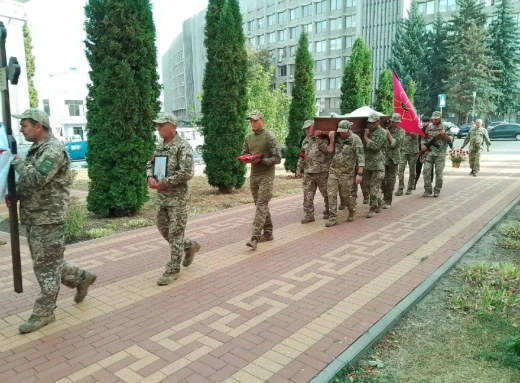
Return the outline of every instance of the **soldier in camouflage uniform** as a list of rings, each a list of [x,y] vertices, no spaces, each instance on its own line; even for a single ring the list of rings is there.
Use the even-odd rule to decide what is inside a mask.
[[[433,196],[437,198],[440,193],[443,183],[443,170],[445,165],[446,153],[448,145],[453,139],[452,135],[441,120],[442,116],[440,112],[436,111],[431,116],[432,121],[425,130],[426,138],[421,138],[421,150],[426,153],[426,155],[423,174],[425,190],[422,197],[427,197],[432,195],[432,179],[433,169],[435,166],[435,186],[433,192]],[[432,145],[428,151],[425,143],[429,142],[440,135]]]
[[[406,195],[411,195],[413,190],[415,189],[416,167],[419,149],[418,144],[418,138],[417,134],[409,132],[405,132],[405,136],[401,148],[401,161],[398,170],[398,188],[394,195],[402,197],[404,189],[404,175],[407,164],[409,168],[409,175],[406,193]]]
[[[157,281],[158,285],[168,285],[179,277],[181,260],[184,267],[188,267],[192,262],[196,252],[200,250],[200,244],[183,237],[187,221],[188,181],[194,176],[194,165],[192,148],[176,131],[178,122],[176,116],[171,113],[160,113],[153,122],[157,124],[157,130],[163,141],[158,144],[153,159],[147,165],[147,179],[148,187],[157,190],[156,205],[156,222],[159,232],[169,244],[171,257],[166,266],[164,274]],[[163,178],[154,173],[155,160],[159,155],[167,158],[165,173]],[[183,261],[183,252],[185,256]]]
[[[362,180],[363,169],[365,164],[363,145],[360,138],[355,134],[351,130],[353,123],[347,120],[343,120],[339,123],[337,131],[339,137],[333,132],[329,132],[330,143],[327,150],[334,153],[330,167],[327,188],[329,196],[329,212],[330,216],[326,226],[330,227],[337,224],[337,198],[338,192],[346,202],[349,214],[346,222],[353,222],[356,209],[356,205],[355,200],[352,195],[352,184],[357,163],[358,171],[355,175],[355,183],[360,184]]]
[[[248,114],[247,118],[250,122],[253,131],[248,134],[245,138],[242,154],[261,154],[262,158],[255,160],[251,165],[250,187],[256,207],[256,212],[253,224],[251,240],[245,244],[255,250],[259,242],[269,241],[273,240],[273,226],[268,206],[268,204],[272,197],[275,174],[275,165],[281,163],[281,157],[280,146],[274,133],[264,128],[264,116],[260,111],[256,110]]]
[[[304,216],[300,222],[303,224],[315,221],[314,212],[314,197],[318,187],[324,199],[325,205],[324,219],[329,219],[329,209],[327,191],[327,183],[329,167],[329,154],[327,150],[328,143],[327,138],[321,136],[321,131],[313,132],[313,120],[306,120],[303,127],[307,136],[303,141],[299,159],[297,165],[296,174],[296,178],[301,178],[304,170],[303,183],[304,203],[303,201]]]
[[[404,130],[397,125],[401,122],[401,115],[398,113],[393,113],[391,120],[391,124],[387,132],[387,138],[388,140],[386,152],[385,177],[382,182],[381,188],[382,186],[383,197],[382,208],[386,209],[390,207],[392,202],[392,198],[395,186],[397,172],[399,164],[401,161],[401,147],[404,140],[405,134]]]
[[[21,119],[21,130],[26,140],[33,143],[25,160],[16,156],[11,164],[19,175],[17,191],[20,202],[20,220],[27,230],[27,238],[33,262],[33,269],[41,289],[29,319],[18,328],[21,333],[29,333],[37,330],[55,320],[54,312],[61,282],[68,287],[78,289],[74,299],[77,303],[81,302],[87,294],[89,286],[96,281],[96,275],[81,269],[68,262],[64,261],[66,218],[72,180],[69,155],[63,145],[52,134],[47,113],[38,109],[30,109],[19,115],[12,116]],[[6,196],[6,205],[17,203]]]
[[[365,159],[365,165],[362,180],[362,189],[369,191],[369,200],[370,206],[367,218],[372,218],[375,214],[381,211],[379,195],[381,184],[385,175],[385,148],[387,140],[387,131],[379,126],[379,115],[376,113],[371,113],[368,119],[368,127],[364,133],[363,139]]]
[[[488,133],[486,129],[482,127],[482,119],[477,119],[474,126],[471,129],[465,139],[463,144],[461,148],[462,150],[469,142],[469,162],[471,170],[469,175],[477,176],[477,174],[480,170],[480,156],[482,148],[485,142],[489,153],[491,143],[489,139]]]

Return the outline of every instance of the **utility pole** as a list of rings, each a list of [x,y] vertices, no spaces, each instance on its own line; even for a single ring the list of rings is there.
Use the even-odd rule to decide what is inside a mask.
[[[475,107],[476,95],[476,91],[474,91],[473,94],[473,99],[472,116],[472,122],[476,121],[475,120]]]

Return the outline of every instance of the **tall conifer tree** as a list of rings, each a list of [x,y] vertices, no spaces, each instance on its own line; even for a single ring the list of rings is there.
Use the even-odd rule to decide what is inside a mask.
[[[390,69],[386,69],[381,72],[378,83],[378,87],[376,91],[376,97],[374,107],[379,112],[389,115],[393,114],[393,101],[394,97],[393,92],[392,71]]]
[[[360,36],[355,42],[352,49],[352,53],[349,60],[346,64],[343,75],[341,90],[341,100],[340,109],[342,114],[347,114],[360,107],[370,105],[372,88],[372,69],[371,50]]]

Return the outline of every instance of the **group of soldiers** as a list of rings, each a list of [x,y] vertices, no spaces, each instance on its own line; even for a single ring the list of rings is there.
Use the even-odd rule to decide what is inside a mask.
[[[416,186],[415,166],[418,157],[424,165],[425,196],[438,196],[442,187],[442,178],[447,144],[453,139],[442,123],[439,112],[433,112],[431,123],[422,121],[426,138],[421,137],[419,146],[418,137],[400,128],[401,116],[395,113],[387,130],[379,126],[379,114],[369,115],[367,127],[361,138],[352,132],[352,121],[342,120],[336,131],[326,134],[314,129],[313,120],[305,121],[303,128],[306,133],[297,167],[296,177],[303,177],[305,215],[301,223],[314,222],[314,195],[318,187],[324,198],[326,227],[338,224],[338,211],[346,207],[349,213],[347,221],[352,221],[355,217],[357,188],[360,183],[365,204],[370,204],[368,218],[391,206],[397,174],[400,181],[395,195],[402,195],[404,190],[404,172],[407,164],[410,168],[410,177],[405,194],[410,195]],[[66,218],[72,180],[69,155],[62,143],[53,136],[47,113],[38,109],[30,109],[19,115],[12,116],[20,119],[21,130],[26,140],[33,143],[25,160],[16,156],[12,164],[19,177],[17,187],[17,200],[6,195],[7,207],[20,202],[20,221],[27,229],[27,236],[35,275],[41,289],[30,318],[18,328],[21,333],[33,332],[55,320],[56,303],[61,283],[77,290],[74,300],[78,303],[84,300],[91,285],[96,282],[97,275],[64,261]],[[170,259],[163,274],[157,281],[158,286],[168,285],[179,277],[181,266],[188,267],[201,247],[199,243],[184,237],[187,220],[188,182],[194,175],[193,149],[177,132],[178,119],[173,113],[160,113],[154,121],[162,139],[147,167],[146,178],[149,188],[157,191],[156,207],[158,231],[170,246]],[[264,116],[259,110],[247,114],[252,130],[245,138],[242,154],[252,154],[250,185],[256,209],[251,238],[245,245],[256,250],[258,243],[273,240],[273,224],[268,204],[272,196],[275,177],[275,165],[281,162],[280,146],[275,135],[264,127]],[[463,146],[470,144],[470,162],[473,176],[479,171],[479,154],[483,141],[489,146],[489,139],[477,120],[476,126],[470,133]],[[159,178],[154,165],[159,156],[166,165]],[[433,168],[436,176],[435,186],[432,191]],[[340,198],[339,208],[337,199],[338,193]]]

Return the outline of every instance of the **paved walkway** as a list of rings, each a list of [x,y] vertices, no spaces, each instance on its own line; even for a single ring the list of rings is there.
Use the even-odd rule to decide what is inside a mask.
[[[203,383],[308,382],[460,248],[500,211],[520,194],[520,162],[511,163],[510,156],[496,156],[484,165],[480,178],[468,177],[467,164],[459,169],[447,168],[444,187],[440,198],[421,198],[422,190],[411,196],[395,197],[394,205],[371,219],[366,219],[367,205],[358,205],[358,218],[352,223],[346,223],[346,213],[342,212],[340,225],[326,229],[322,218],[311,224],[301,225],[302,195],[293,195],[272,200],[271,207],[275,228],[275,241],[261,244],[255,252],[246,247],[254,212],[252,205],[230,209],[191,220],[186,234],[204,245],[192,266],[182,271],[182,277],[170,286],[158,287],[155,280],[162,274],[168,255],[168,247],[155,228],[151,227],[67,247],[66,258],[98,274],[98,280],[83,303],[73,304],[74,291],[63,287],[59,298],[56,322],[33,334],[19,335],[16,328],[29,315],[38,290],[26,244],[22,245],[25,293],[17,295],[12,290],[9,244],[0,248],[0,382],[180,382]]]

